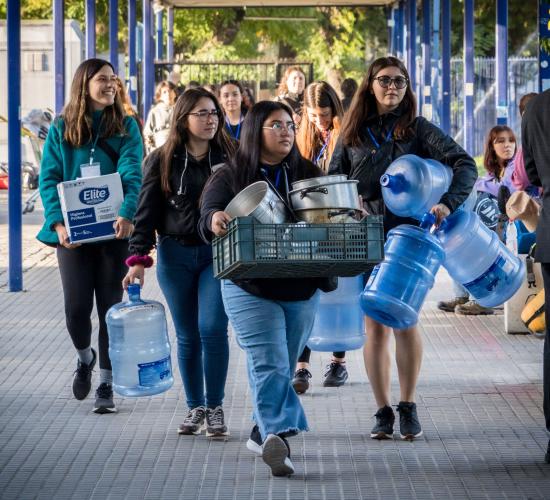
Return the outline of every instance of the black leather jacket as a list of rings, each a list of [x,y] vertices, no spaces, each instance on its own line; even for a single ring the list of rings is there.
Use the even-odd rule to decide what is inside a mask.
[[[431,158],[449,166],[453,171],[453,177],[448,192],[441,197],[440,202],[446,205],[452,212],[463,203],[471,191],[477,178],[477,170],[474,160],[455,141],[436,126],[422,117],[415,118],[410,126],[410,137],[405,139],[390,139],[384,142],[388,134],[393,128],[401,112],[399,107],[395,111],[382,115],[374,114],[365,121],[360,132],[362,143],[359,147],[343,146],[340,141],[334,150],[329,167],[329,174],[346,174],[351,179],[359,180],[358,190],[364,201],[365,207],[370,213],[384,215],[384,225],[386,231],[402,223],[411,223],[412,219],[405,219],[394,215],[384,206],[379,179],[396,158],[406,154],[414,154],[423,158]],[[377,148],[368,133],[368,127],[381,147]]]
[[[130,253],[134,255],[147,255],[156,244],[156,233],[160,236],[169,236],[177,240],[184,245],[200,245],[204,244],[198,233],[197,226],[200,215],[199,200],[206,183],[211,174],[211,168],[224,162],[227,158],[216,148],[212,147],[210,154],[200,161],[196,161],[192,156],[188,155],[187,168],[184,173],[185,161],[185,152],[178,152],[173,158],[170,179],[171,195],[166,197],[161,188],[160,173],[160,155],[157,149],[146,157],[143,165],[144,177],[134,221],[135,228],[129,242]],[[177,194],[181,183],[181,194]]]

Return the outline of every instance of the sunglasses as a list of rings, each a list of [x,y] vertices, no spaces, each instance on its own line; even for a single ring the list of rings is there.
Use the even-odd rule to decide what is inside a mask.
[[[380,76],[374,78],[378,83],[381,87],[387,89],[393,84],[396,89],[404,89],[408,84],[408,79],[402,76],[399,76],[392,78],[388,76]]]

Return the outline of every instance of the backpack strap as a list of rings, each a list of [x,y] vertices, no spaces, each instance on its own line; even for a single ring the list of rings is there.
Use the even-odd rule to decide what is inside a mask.
[[[110,159],[115,167],[117,166],[120,156],[118,152],[114,150],[115,149],[111,146],[109,144],[104,138],[100,137],[97,142],[97,146],[101,148],[107,155]]]

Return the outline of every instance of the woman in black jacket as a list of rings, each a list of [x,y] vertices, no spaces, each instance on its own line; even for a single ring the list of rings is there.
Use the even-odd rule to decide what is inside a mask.
[[[262,457],[276,477],[294,473],[286,437],[307,429],[307,420],[299,399],[290,382],[295,364],[310,334],[319,301],[319,289],[327,280],[317,279],[303,280],[298,277],[290,279],[261,279],[222,281],[222,294],[224,303],[239,345],[246,352],[250,387],[253,401],[255,424],[246,447]],[[219,169],[206,186],[202,197],[199,230],[207,242],[214,235],[224,235],[230,218],[224,209],[234,196],[247,186],[263,179],[284,198],[288,198],[289,185],[294,181],[322,175],[322,171],[301,157],[295,145],[295,129],[291,109],[281,103],[263,101],[253,106],[244,120],[240,144],[235,158],[230,164]]]
[[[157,277],[170,309],[175,326],[178,344],[178,361],[189,409],[186,419],[178,428],[178,434],[197,435],[206,427],[207,438],[228,435],[222,406],[229,356],[227,333],[227,320],[221,297],[219,281],[213,277],[212,254],[211,247],[203,242],[196,231],[199,217],[199,199],[203,189],[215,166],[223,163],[232,152],[232,145],[224,130],[223,113],[215,97],[205,89],[197,88],[187,91],[179,97],[175,106],[167,142],[148,156],[144,164],[144,178],[134,223],[135,227],[130,243],[131,257],[126,261],[130,268],[123,282],[124,288],[138,278],[143,285],[144,268],[152,266],[152,258],[148,255],[156,244],[158,257]]]
[[[462,204],[472,189],[477,176],[476,166],[472,158],[457,144],[437,127],[422,117],[416,117],[416,101],[410,85],[408,73],[402,62],[394,57],[384,57],[374,61],[355,96],[343,124],[339,142],[332,156],[328,174],[343,173],[359,181],[358,188],[366,209],[370,214],[383,214],[385,232],[400,224],[417,222],[396,216],[384,206],[379,179],[394,159],[407,153],[437,160],[453,168],[453,178],[448,190],[431,210],[437,218],[437,224]],[[390,380],[391,374],[390,329],[366,316],[365,326],[368,333],[364,351],[365,366],[379,408],[376,414],[376,424],[371,432],[371,437],[377,439],[391,438],[393,434],[394,414],[390,404]],[[403,439],[414,439],[422,434],[415,403],[415,392],[422,359],[422,342],[417,325],[404,330],[394,330],[401,401],[397,407],[400,417],[400,434]]]

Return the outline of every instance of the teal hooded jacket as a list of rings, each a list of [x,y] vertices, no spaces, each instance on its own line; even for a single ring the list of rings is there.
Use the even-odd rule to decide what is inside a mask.
[[[70,145],[64,140],[63,135],[65,124],[62,118],[57,118],[50,128],[44,147],[39,180],[39,188],[44,208],[45,222],[37,237],[39,241],[49,245],[58,245],[58,238],[53,226],[59,222],[64,222],[57,189],[57,183],[73,180],[81,176],[80,170],[81,164],[88,164],[90,160],[91,141],[81,147],[76,148]],[[119,156],[118,163],[114,165],[108,154],[96,145],[94,153],[94,162],[100,163],[101,176],[118,172],[121,177],[124,199],[118,215],[127,219],[132,220],[136,211],[142,176],[141,167],[143,156],[142,138],[134,118],[127,116],[124,120],[125,133],[105,139],[106,141]],[[101,110],[93,114],[93,130],[95,138],[99,127],[101,116]]]

